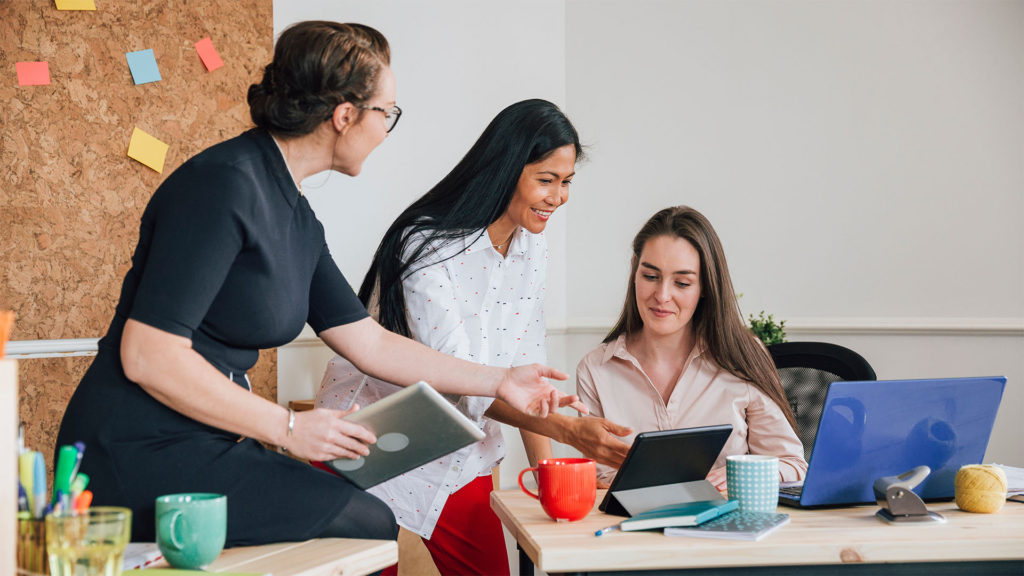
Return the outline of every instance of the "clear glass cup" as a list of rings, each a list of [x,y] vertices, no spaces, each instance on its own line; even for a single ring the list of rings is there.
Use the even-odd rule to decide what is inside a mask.
[[[48,561],[46,553],[45,524],[44,519],[26,518],[19,518],[16,545],[17,570],[19,574],[28,574],[44,576],[48,575]]]
[[[121,576],[124,551],[130,539],[132,514],[130,509],[117,507],[94,507],[81,514],[51,515],[46,518],[46,542],[51,576]]]

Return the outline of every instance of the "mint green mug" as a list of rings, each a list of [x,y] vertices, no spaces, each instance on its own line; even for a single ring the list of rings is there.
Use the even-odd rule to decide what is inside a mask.
[[[172,567],[182,569],[203,569],[218,557],[223,548],[226,539],[227,517],[227,496],[213,493],[183,493],[161,496],[156,499],[156,538],[158,546],[164,558]]]

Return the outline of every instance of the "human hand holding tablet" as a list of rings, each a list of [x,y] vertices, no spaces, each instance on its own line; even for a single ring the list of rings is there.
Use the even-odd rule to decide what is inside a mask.
[[[484,438],[484,433],[440,394],[422,381],[387,396],[362,409],[350,413],[344,419],[349,423],[363,427],[377,439],[365,453],[356,458],[336,458],[324,462],[329,468],[361,488],[369,488],[432,460],[443,456]]]
[[[638,435],[599,507],[601,511],[613,515],[630,516],[659,506],[683,501],[720,500],[724,498],[706,478],[732,431],[730,424],[683,429],[645,432]]]
[[[376,443],[378,439],[369,429],[347,418],[351,414],[358,411],[358,405],[343,411],[322,408],[296,413],[294,423],[286,441],[283,445],[293,456],[314,461],[327,461],[339,458],[355,458],[369,454],[369,445]]]

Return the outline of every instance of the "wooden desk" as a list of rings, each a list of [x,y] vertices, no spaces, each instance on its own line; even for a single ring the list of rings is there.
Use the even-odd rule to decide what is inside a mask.
[[[210,572],[246,572],[284,576],[360,576],[379,571],[396,563],[398,559],[397,542],[387,540],[328,539],[316,539],[302,542],[271,544],[260,546],[234,548],[226,550],[206,570]],[[162,561],[152,567],[168,567]],[[139,576],[144,576],[145,571],[141,571]]]
[[[546,516],[537,501],[517,490],[492,492],[491,507],[516,540],[520,550],[520,574],[533,574],[533,564],[545,572],[591,573],[622,572],[709,574],[713,573],[772,574],[810,573],[843,574],[958,574],[1024,574],[1024,505],[1008,501],[1000,513],[993,515],[971,514],[958,510],[952,502],[929,505],[929,509],[945,515],[948,523],[887,525],[874,517],[876,506],[810,511],[779,507],[791,516],[791,523],[758,542],[731,541],[665,536],[659,532],[610,533],[596,538],[594,532],[621,519],[595,511],[586,518],[575,523],[554,522]],[[598,503],[605,491],[598,491]]]

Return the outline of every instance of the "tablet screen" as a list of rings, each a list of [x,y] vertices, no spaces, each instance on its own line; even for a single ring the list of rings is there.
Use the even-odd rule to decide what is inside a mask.
[[[730,424],[682,429],[646,432],[638,434],[600,507],[601,512],[618,513],[607,510],[613,493],[617,491],[695,481],[704,479],[713,466],[732,431]]]

